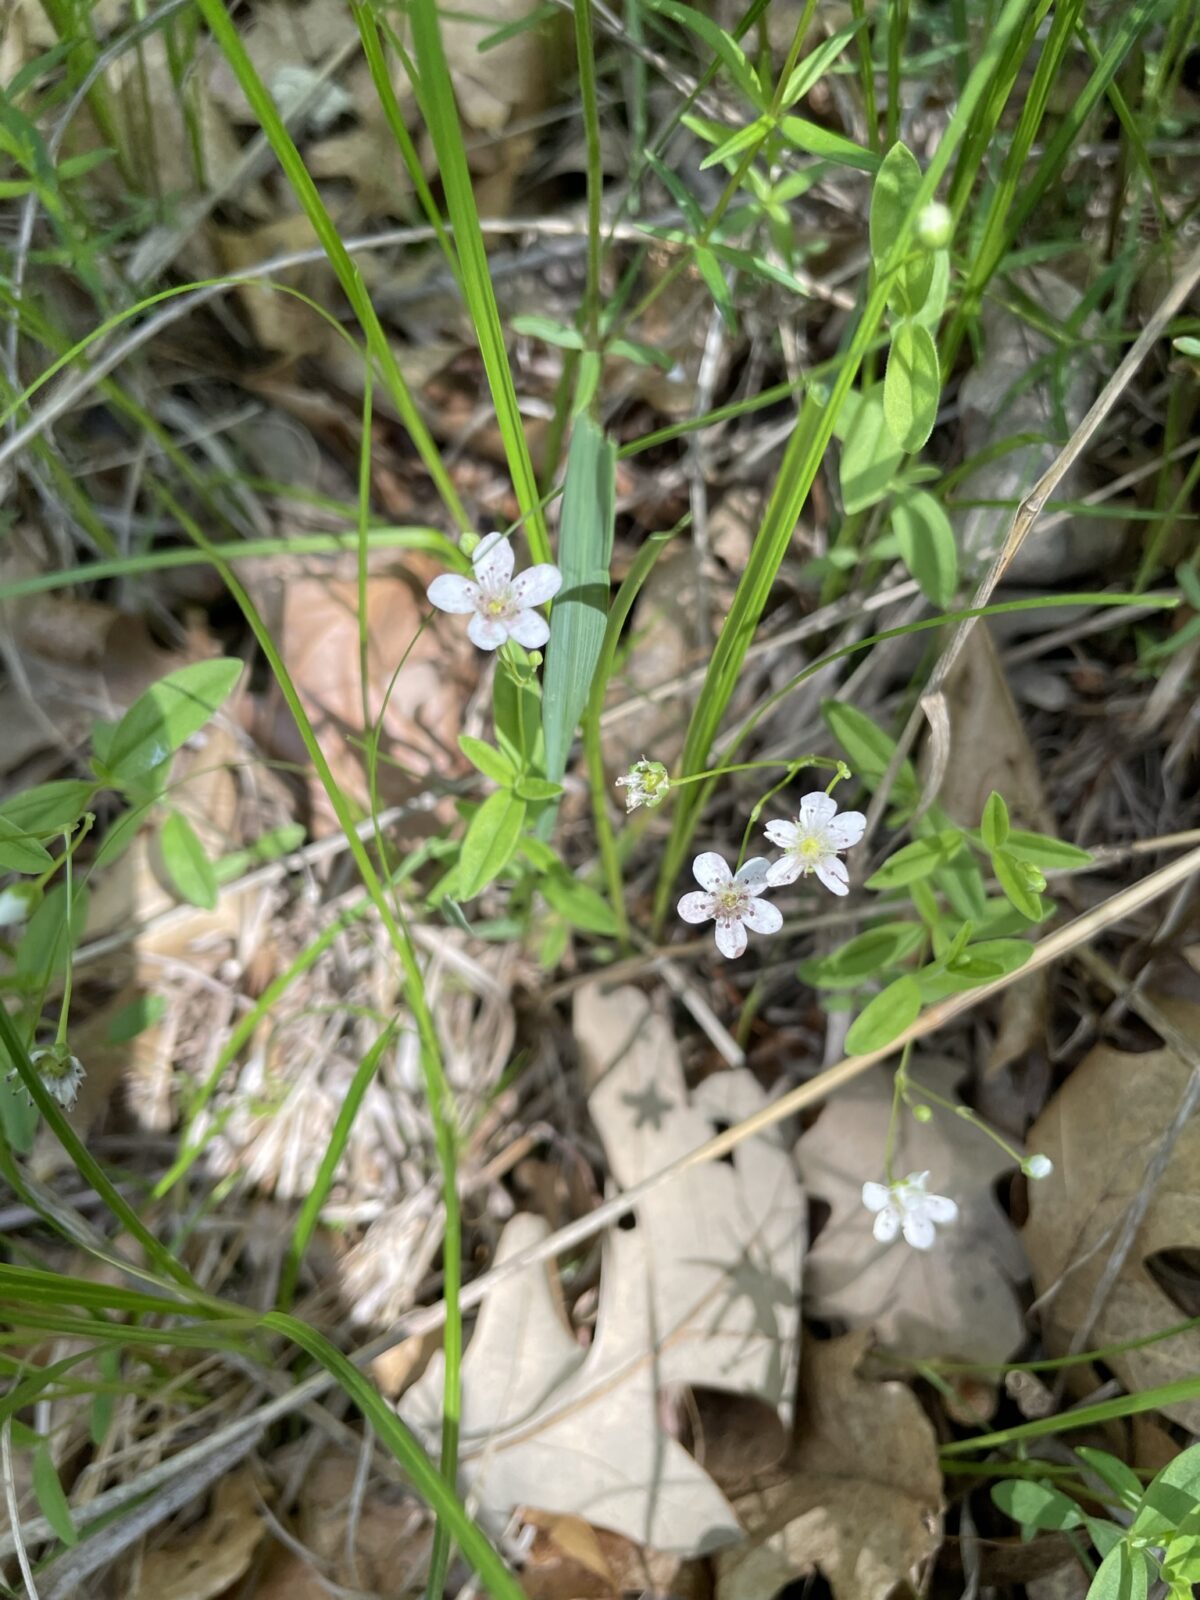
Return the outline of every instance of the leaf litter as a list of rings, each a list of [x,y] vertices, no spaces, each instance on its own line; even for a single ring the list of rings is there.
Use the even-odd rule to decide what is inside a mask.
[[[739,1520],[716,1485],[659,1420],[659,1392],[669,1384],[700,1384],[755,1395],[782,1409],[789,1401],[796,1359],[804,1206],[787,1151],[777,1139],[767,1134],[742,1144],[730,1164],[704,1166],[639,1202],[632,1230],[613,1229],[603,1247],[595,1333],[587,1349],[566,1321],[560,1295],[546,1270],[534,1268],[501,1285],[485,1299],[463,1365],[463,1485],[497,1525],[521,1505],[582,1518],[662,1551],[705,1553],[739,1538]],[[589,985],[576,997],[575,1026],[586,1080],[594,1085],[587,1101],[616,1185],[626,1189],[764,1102],[750,1074],[736,1070],[705,1081],[689,1100],[673,1032],[640,991],[622,988],[608,995]],[[442,1363],[438,1357],[401,1403],[401,1415],[429,1437],[440,1424]],[[501,1261],[548,1236],[541,1218],[520,1214],[504,1230],[496,1258]]]

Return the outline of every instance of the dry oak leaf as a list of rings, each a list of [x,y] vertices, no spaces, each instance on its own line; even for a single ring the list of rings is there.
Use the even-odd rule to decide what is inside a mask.
[[[941,1543],[941,1478],[934,1430],[911,1391],[900,1382],[873,1382],[860,1377],[857,1370],[871,1337],[864,1331],[828,1342],[807,1340],[802,1362],[797,1432],[789,1479],[739,1500],[737,1508],[750,1533],[746,1543],[718,1556],[717,1600],[757,1600],[776,1594],[793,1580],[821,1571],[837,1600],[884,1600],[900,1583],[919,1587],[922,1571]]]
[[[1023,1234],[1038,1297],[1048,1296],[1042,1309],[1043,1335],[1052,1354],[1065,1353],[1087,1312],[1128,1208],[1141,1189],[1148,1165],[1177,1112],[1191,1069],[1169,1048],[1134,1054],[1099,1045],[1076,1067],[1029,1132],[1030,1146],[1045,1152],[1055,1164],[1050,1177],[1030,1186],[1030,1217]],[[1102,1348],[1161,1332],[1186,1315],[1148,1270],[1148,1260],[1161,1252],[1200,1251],[1200,1120],[1193,1118],[1179,1135],[1124,1264],[1087,1337],[1087,1348]],[[1193,1376],[1200,1370],[1200,1331],[1190,1329],[1168,1340],[1105,1358],[1129,1392],[1136,1392]],[[1190,1039],[1200,1038],[1200,1007],[1164,997],[1158,1002]],[[1200,1401],[1190,1401],[1160,1408],[1173,1420],[1200,1434]]]
[[[767,1136],[741,1145],[732,1166],[720,1162],[685,1175],[639,1204],[633,1230],[615,1229],[605,1241],[595,1336],[585,1351],[568,1327],[546,1270],[533,1267],[487,1296],[463,1364],[462,1466],[465,1485],[494,1527],[520,1505],[585,1519],[659,1551],[702,1555],[740,1538],[738,1519],[716,1485],[658,1420],[659,1391],[667,1382],[696,1383],[758,1394],[781,1405],[794,1367],[803,1207],[786,1149]],[[586,1068],[597,1085],[589,1102],[616,1180],[625,1187],[711,1137],[715,1120],[735,1121],[763,1102],[762,1094],[748,1073],[724,1073],[700,1087],[704,1111],[687,1104],[676,1042],[639,990],[625,989],[604,998],[592,987],[577,1000],[576,1024]],[[440,1428],[442,1364],[439,1356],[401,1403],[402,1416],[432,1442]],[[501,1235],[498,1261],[548,1236],[542,1219],[518,1214]]]
[[[215,1489],[210,1514],[170,1543],[147,1553],[141,1564],[138,1585],[130,1600],[214,1600],[245,1574],[266,1528],[259,1512],[252,1471],[244,1469],[221,1481]]]
[[[1012,1284],[1029,1275],[1019,1239],[991,1191],[995,1178],[1014,1164],[984,1133],[939,1110],[927,1124],[905,1113],[900,1120],[894,1167],[896,1174],[929,1170],[931,1191],[953,1198],[959,1209],[957,1222],[940,1230],[932,1250],[918,1253],[899,1243],[879,1244],[872,1235],[872,1218],[862,1204],[863,1181],[879,1179],[892,1103],[892,1073],[879,1067],[839,1093],[797,1144],[797,1161],[806,1189],[830,1205],[832,1214],[810,1250],[805,1269],[806,1306],[819,1318],[841,1318],[854,1328],[873,1327],[881,1345],[917,1360],[944,1357],[987,1363],[1007,1361],[1023,1337],[1024,1321]],[[916,1080],[951,1098],[963,1069],[948,1061],[923,1061],[914,1068]]]

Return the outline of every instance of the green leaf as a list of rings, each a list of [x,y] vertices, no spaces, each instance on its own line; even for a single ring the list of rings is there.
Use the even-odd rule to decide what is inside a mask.
[[[873,263],[877,272],[881,270],[909,212],[912,208],[921,184],[922,173],[916,158],[903,143],[898,142],[889,149],[879,167],[872,189],[869,212],[869,240]]]
[[[1076,1452],[1098,1478],[1117,1495],[1123,1505],[1130,1509],[1138,1505],[1143,1496],[1143,1486],[1137,1474],[1126,1464],[1108,1452],[1090,1446],[1076,1446]]]
[[[1021,869],[1022,865],[1005,847],[992,852],[991,865],[996,878],[1006,897],[1016,910],[1033,922],[1041,922],[1046,914],[1039,893],[1031,887]]]
[[[587,699],[603,640],[609,602],[609,573],[614,539],[616,449],[586,414],[576,420],[567,461],[559,542],[559,564],[563,574],[563,586],[553,605],[543,687],[542,716],[545,740],[545,775],[556,782],[563,775],[578,722]]]
[[[928,329],[913,321],[904,321],[896,328],[889,354],[883,389],[884,415],[891,435],[906,453],[919,451],[930,436],[936,420],[940,391],[940,373],[936,345]]]
[[[926,877],[945,864],[963,847],[963,835],[958,829],[948,829],[913,841],[896,852],[866,881],[865,887],[878,890],[899,887]]]
[[[81,937],[86,924],[89,898],[88,891],[77,884],[73,892],[71,927],[67,928],[66,909],[66,885],[60,882],[48,892],[30,918],[17,950],[15,965],[17,977],[26,982],[45,983],[64,972],[70,955]]]
[[[822,705],[822,715],[831,732],[845,752],[852,770],[872,787],[881,779],[896,751],[896,742],[865,714],[856,708],[839,701],[827,700]],[[910,761],[906,759],[901,765],[895,788],[896,795],[909,803],[914,803],[919,795],[915,772]]]
[[[1200,1506],[1200,1445],[1192,1445],[1170,1461],[1152,1480],[1145,1490],[1130,1530],[1131,1535],[1153,1539],[1155,1543],[1162,1542],[1161,1537],[1173,1532]]]
[[[69,1506],[47,1445],[41,1442],[34,1450],[32,1469],[32,1484],[39,1508],[56,1535],[66,1545],[70,1546],[78,1543],[78,1535],[73,1522]]]
[[[705,245],[693,244],[693,252],[697,267],[724,320],[732,333],[737,331],[736,314],[727,281],[716,254],[712,248]]]
[[[616,338],[606,344],[607,353],[615,357],[622,357],[642,366],[652,366],[664,372],[670,372],[675,364],[675,357],[670,351],[648,345],[626,338]]]
[[[832,65],[848,43],[864,24],[866,19],[862,17],[843,26],[817,47],[793,69],[780,98],[780,105],[790,106],[806,95]]]
[[[839,478],[844,508],[847,515],[857,514],[875,504],[887,494],[904,453],[886,425],[881,389],[878,385],[855,399],[851,417],[846,427],[839,468]],[[848,408],[848,404],[843,404],[842,415]]]
[[[459,735],[458,742],[460,750],[478,771],[503,787],[512,787],[518,772],[509,756],[480,740],[468,735]]]
[[[932,264],[930,283],[920,308],[913,313],[915,320],[928,329],[932,334],[936,334],[948,300],[951,277],[951,264],[949,250],[942,248],[933,252],[930,259]]]
[[[1148,1576],[1145,1558],[1140,1551],[1131,1551],[1123,1540],[1111,1550],[1099,1567],[1088,1591],[1087,1600],[1146,1600],[1148,1592]]]
[[[564,792],[562,785],[536,776],[524,776],[515,783],[515,793],[523,800],[533,803],[556,799]]]
[[[797,971],[801,979],[819,988],[853,988],[893,966],[917,949],[925,937],[925,930],[919,922],[901,922],[880,924],[857,936],[829,955],[802,963]]]
[[[94,783],[78,780],[58,780],[33,787],[7,800],[0,807],[0,817],[23,832],[45,837],[68,830],[82,817],[96,791]]]
[[[129,709],[116,728],[109,743],[102,776],[124,783],[145,776],[169,757],[206,724],[229,695],[242,672],[244,663],[234,659],[222,658],[184,666],[153,685]]]
[[[1005,845],[1009,854],[1019,860],[1027,862],[1045,871],[1079,868],[1090,864],[1093,858],[1088,851],[1046,835],[1022,830],[1010,830]]]
[[[769,118],[761,117],[735,131],[716,146],[700,163],[700,171],[706,170],[717,164],[731,164],[744,151],[763,141],[773,129]]]
[[[1124,1539],[1126,1529],[1108,1519],[1085,1515],[1085,1523],[1094,1546],[1102,1561]]]
[[[607,937],[615,937],[619,931],[617,920],[607,901],[594,889],[561,869],[538,882],[538,888],[549,905],[571,924],[584,931]]]
[[[8,818],[0,816],[0,870],[35,875],[39,875],[49,870],[53,864],[51,855],[37,839],[13,824]]]
[[[120,814],[107,830],[95,856],[94,864],[95,868],[105,868],[117,860],[130,846],[157,802],[152,801],[146,804],[128,809]]]
[[[806,119],[791,115],[780,118],[779,129],[786,142],[794,148],[841,166],[847,166],[855,170],[874,172],[878,165],[878,158],[870,151],[848,139]]]
[[[948,610],[952,603],[958,580],[957,550],[953,529],[948,516],[940,502],[927,492],[919,491],[894,504],[892,511],[892,524],[903,561],[925,596],[940,610]]]
[[[109,1045],[119,1045],[130,1041],[145,1032],[165,1015],[167,1007],[166,997],[160,994],[141,994],[133,1001],[112,1015],[105,1033],[105,1042]]]
[[[983,811],[980,833],[984,846],[990,851],[994,851],[1005,845],[1010,833],[1009,815],[1007,806],[1003,798],[998,792],[993,790],[989,795]]]
[[[512,317],[510,325],[515,333],[540,339],[545,342],[561,348],[580,350],[584,349],[584,341],[578,330],[567,326],[549,317],[533,314],[520,314]]]
[[[1025,1527],[1058,1530],[1080,1526],[1083,1518],[1077,1503],[1045,1482],[1034,1479],[1005,1479],[993,1484],[990,1491],[992,1500],[1001,1511]]]
[[[876,271],[882,273],[887,258],[915,201],[922,182],[919,164],[904,144],[898,142],[890,149],[879,167],[872,190],[869,219],[870,246]],[[934,270],[933,253],[918,246],[914,236],[910,235],[909,247],[889,286],[888,304],[902,316],[917,316],[929,296]]]
[[[518,845],[527,805],[509,791],[501,790],[490,796],[475,813],[462,844],[457,872],[457,897],[463,900],[473,899],[504,870]]]
[[[501,664],[496,673],[493,690],[493,725],[500,751],[516,771],[528,768],[540,769],[544,763],[544,748],[541,698],[536,680],[518,683],[514,675]]]
[[[159,842],[164,866],[177,892],[188,903],[209,910],[217,906],[218,886],[213,866],[202,843],[189,820],[181,812],[172,812],[166,819],[161,829]]]
[[[920,988],[914,976],[905,974],[892,982],[870,1001],[849,1029],[844,1045],[849,1055],[869,1053],[888,1044],[906,1029],[918,1016],[921,1004]]]
[[[707,16],[675,0],[648,0],[651,9],[683,26],[695,35],[723,64],[736,84],[756,108],[765,109],[763,91],[757,74],[741,46],[734,39]]]

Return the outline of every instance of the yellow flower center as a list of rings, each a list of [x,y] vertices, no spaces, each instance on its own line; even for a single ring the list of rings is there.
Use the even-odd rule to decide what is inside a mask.
[[[811,863],[815,862],[822,858],[826,852],[823,842],[814,836],[809,836],[801,841],[798,848],[798,853],[802,860]]]

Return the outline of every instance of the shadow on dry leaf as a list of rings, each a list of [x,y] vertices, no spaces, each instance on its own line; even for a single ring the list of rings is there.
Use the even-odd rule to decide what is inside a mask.
[[[1041,1313],[1044,1335],[1051,1354],[1065,1353],[1089,1306],[1097,1284],[1106,1267],[1126,1209],[1142,1187],[1147,1165],[1176,1113],[1188,1083],[1191,1069],[1167,1048],[1135,1054],[1099,1045],[1077,1066],[1029,1132],[1030,1143],[1055,1162],[1051,1176],[1030,1188],[1030,1219],[1023,1233],[1038,1295],[1048,1297]],[[1194,1119],[1181,1133],[1122,1268],[1087,1338],[1087,1348],[1103,1347],[1161,1332],[1189,1315],[1147,1268],[1156,1253],[1200,1250],[1200,1125]],[[1200,1369],[1200,1330],[1190,1329],[1174,1338],[1107,1359],[1130,1393],[1194,1376]],[[1166,997],[1158,1002],[1189,1038],[1200,1033],[1200,1007]],[[1200,1433],[1200,1401],[1162,1406],[1168,1417]]]

